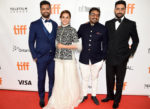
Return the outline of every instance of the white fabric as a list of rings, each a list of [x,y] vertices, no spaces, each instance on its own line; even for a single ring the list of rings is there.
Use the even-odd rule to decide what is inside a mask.
[[[79,76],[77,70],[77,64],[75,59],[74,52],[72,52],[72,55],[73,59],[71,60],[65,60],[55,59],[55,80],[53,89],[52,94],[52,95],[49,100],[47,106],[46,106],[42,109],[74,109],[74,107],[77,107],[80,102],[81,102],[83,97],[82,96],[82,91],[80,85],[80,81]]]
[[[117,30],[121,23],[119,21],[116,21],[115,24],[116,31]],[[124,17],[122,17],[121,20],[121,22],[123,21]]]
[[[45,20],[47,19],[42,18],[43,23],[49,33],[53,32],[52,31],[52,27],[53,29],[52,24],[51,22],[46,22],[45,24]]]
[[[92,81],[91,79],[92,85],[92,94],[91,92],[92,96],[96,96],[97,90],[98,80],[99,72],[101,69],[103,64],[103,60],[99,62],[92,65],[90,61],[90,64],[88,65],[80,63],[79,63],[82,76],[83,79],[82,84],[82,90],[83,96],[87,96],[88,92],[88,82],[91,74],[91,77]]]

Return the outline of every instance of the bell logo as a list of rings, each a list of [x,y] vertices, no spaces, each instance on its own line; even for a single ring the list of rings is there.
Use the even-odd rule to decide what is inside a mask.
[[[127,7],[127,14],[133,14],[133,10],[135,7],[134,8],[135,4],[128,4]]]
[[[19,71],[22,70],[29,70],[29,62],[17,62],[17,67]]]
[[[31,81],[29,80],[18,80],[20,86],[21,85],[32,85]]]
[[[0,85],[2,85],[2,78],[0,76]]]
[[[17,35],[25,35],[27,30],[27,29],[26,25],[14,25],[14,34]]]
[[[127,82],[124,82],[123,87],[123,89],[124,91],[127,85]],[[116,90],[116,84],[115,82],[114,90]]]
[[[60,12],[60,4],[55,4],[51,5],[51,14],[59,14]]]

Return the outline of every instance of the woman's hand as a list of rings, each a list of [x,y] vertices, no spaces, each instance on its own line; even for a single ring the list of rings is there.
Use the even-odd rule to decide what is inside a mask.
[[[64,45],[60,43],[58,43],[57,46],[58,49],[65,48],[65,45]]]

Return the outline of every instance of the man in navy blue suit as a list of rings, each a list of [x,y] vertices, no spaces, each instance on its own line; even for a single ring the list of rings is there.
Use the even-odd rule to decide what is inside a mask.
[[[46,71],[48,71],[49,83],[49,92],[48,99],[51,95],[54,82],[54,66],[55,46],[55,42],[57,27],[58,27],[57,23],[50,19],[51,7],[50,3],[47,1],[42,1],[40,4],[40,9],[42,17],[39,19],[31,23],[30,27],[29,36],[29,47],[33,58],[37,65],[38,79],[38,91],[40,99],[40,106],[43,107],[44,107],[45,103],[44,101],[45,93],[45,83]]]

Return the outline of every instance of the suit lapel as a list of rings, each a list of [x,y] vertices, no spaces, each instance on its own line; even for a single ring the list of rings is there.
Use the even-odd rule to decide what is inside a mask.
[[[120,24],[116,30],[117,31],[118,31],[124,26],[126,18],[124,18],[122,22]]]

